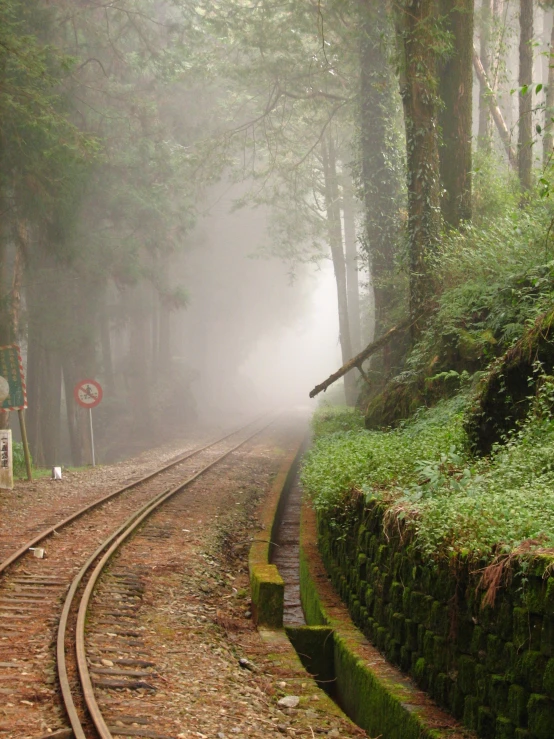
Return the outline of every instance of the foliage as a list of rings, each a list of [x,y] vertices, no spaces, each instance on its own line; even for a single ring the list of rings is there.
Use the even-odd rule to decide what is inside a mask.
[[[361,413],[358,409],[345,406],[331,406],[326,404],[321,406],[315,413],[312,419],[312,430],[316,439],[329,434],[340,431],[344,432],[354,430],[359,430],[364,428],[364,419]]]
[[[13,473],[15,478],[21,478],[26,477],[26,466],[24,454],[23,446],[22,442],[13,442],[12,446],[13,462]]]
[[[473,459],[469,453],[462,423],[466,397],[462,394],[431,409],[423,409],[400,428],[383,432],[351,431],[320,436],[307,458],[302,473],[303,483],[319,512],[327,516],[337,516],[354,488],[368,497],[383,500],[389,505],[392,520],[403,520],[415,537],[419,549],[430,557],[448,556],[456,552],[476,559],[514,550],[554,548],[554,462],[551,455],[554,442],[554,377],[543,375],[531,404],[531,412],[522,427],[511,435],[504,445],[497,445],[488,459]]]
[[[528,326],[554,302],[554,260],[547,234],[553,211],[552,204],[536,199],[522,209],[510,203],[492,217],[481,219],[480,224],[468,225],[463,232],[453,232],[445,237],[435,267],[444,291],[437,298],[438,307],[419,343],[412,351],[407,364],[409,371],[426,373],[455,369],[459,371],[480,369],[520,339]]]
[[[417,463],[424,459],[436,461],[453,446],[459,448],[463,444],[462,416],[459,398],[440,404],[426,414],[420,414],[411,422],[400,428],[383,433],[363,430],[338,431],[318,437],[306,457],[302,472],[302,483],[311,496],[318,511],[328,515],[353,488],[364,490],[370,495],[381,493],[386,497],[391,485],[407,485],[417,480]]]
[[[475,556],[487,555],[499,549],[508,552],[521,546],[554,547],[554,464],[552,460],[552,449],[554,441],[554,419],[552,415],[554,386],[554,379],[548,376],[541,385],[534,402],[533,410],[523,427],[510,438],[505,446],[497,446],[489,459],[481,460],[475,464],[466,458],[463,472],[437,482],[432,494],[417,502],[416,509],[409,508],[420,544],[427,553],[432,554],[438,550],[470,552]],[[413,506],[413,491],[404,492],[403,501]]]

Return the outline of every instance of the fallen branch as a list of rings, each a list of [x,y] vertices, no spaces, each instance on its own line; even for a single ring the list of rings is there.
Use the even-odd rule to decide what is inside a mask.
[[[410,318],[405,321],[392,328],[377,340],[369,344],[364,350],[344,364],[341,368],[327,378],[324,382],[317,386],[308,394],[311,399],[321,392],[324,391],[332,384],[354,368],[358,368],[363,376],[365,374],[362,368],[362,363],[367,359],[389,343],[394,337],[406,329],[413,323],[413,319]]]
[[[505,148],[510,164],[517,171],[517,156],[511,144],[510,135],[497,101],[495,94],[490,84],[480,58],[474,47],[473,54],[473,65],[480,83],[485,92],[484,96],[486,100],[500,136]]]

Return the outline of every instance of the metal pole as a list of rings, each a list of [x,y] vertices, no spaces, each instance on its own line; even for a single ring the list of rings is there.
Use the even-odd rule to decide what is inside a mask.
[[[30,455],[26,428],[24,410],[19,408],[18,412],[23,448],[27,474],[27,480],[32,482],[32,472]]]
[[[92,465],[94,468],[95,464],[95,459],[94,436],[93,431],[92,414],[92,410],[93,409],[89,408],[90,433],[91,442],[92,458]]]

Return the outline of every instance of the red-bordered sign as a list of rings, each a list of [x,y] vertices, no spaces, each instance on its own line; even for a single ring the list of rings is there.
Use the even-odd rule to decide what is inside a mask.
[[[76,384],[74,388],[74,400],[80,405],[85,408],[92,408],[98,405],[101,401],[103,396],[103,392],[100,384],[96,381],[91,379],[87,379]]]

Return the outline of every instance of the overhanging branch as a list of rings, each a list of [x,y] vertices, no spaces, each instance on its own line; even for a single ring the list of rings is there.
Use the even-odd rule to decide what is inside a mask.
[[[413,323],[413,319],[410,318],[392,328],[377,340],[369,344],[364,350],[344,364],[341,368],[331,375],[322,383],[318,385],[308,394],[311,399],[323,391],[351,370],[357,367],[367,381],[362,365],[364,361],[384,347],[396,336],[406,329]]]

